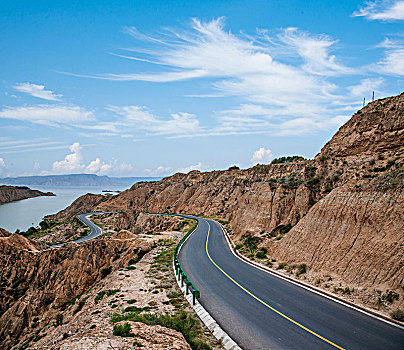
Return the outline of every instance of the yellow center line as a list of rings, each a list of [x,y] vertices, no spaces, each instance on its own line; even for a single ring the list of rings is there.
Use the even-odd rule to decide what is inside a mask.
[[[208,232],[206,240],[206,245],[205,247],[207,255],[211,262],[228,278],[235,284],[244,291],[252,297],[271,310],[282,317],[286,319],[292,323],[308,332],[338,349],[345,350],[345,349],[329,340],[320,335],[306,327],[289,317],[274,308],[259,298],[240,284],[235,280],[221,268],[219,267],[211,257],[208,250],[208,244],[210,232],[210,225],[208,221],[204,220],[208,225]]]

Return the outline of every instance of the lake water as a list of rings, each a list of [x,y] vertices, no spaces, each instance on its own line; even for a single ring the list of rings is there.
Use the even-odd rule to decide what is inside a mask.
[[[57,196],[47,197],[36,197],[0,205],[0,227],[5,229],[10,232],[14,232],[18,229],[24,231],[32,226],[37,226],[44,216],[50,214],[54,214],[67,207],[76,199],[83,194],[90,193],[100,194],[104,190],[125,190],[126,188],[112,188],[98,187],[56,187],[34,186],[28,186],[32,189],[37,189],[44,192],[53,192]]]

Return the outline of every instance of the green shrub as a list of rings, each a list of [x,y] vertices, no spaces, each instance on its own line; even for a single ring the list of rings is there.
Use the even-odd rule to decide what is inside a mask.
[[[400,321],[404,321],[404,311],[399,309],[397,310],[396,310],[391,313],[391,317],[396,320]]]
[[[318,184],[319,184],[320,180],[318,177],[314,177],[312,178],[308,181],[308,185],[310,186],[314,186]]]
[[[344,287],[346,288],[342,290],[343,294],[347,294],[350,295],[351,293],[351,291],[349,287]]]
[[[135,334],[131,333],[131,327],[129,323],[125,323],[124,325],[114,325],[113,330],[113,335],[117,336],[126,337],[134,337],[134,335]]]
[[[312,206],[316,204],[317,202],[317,200],[315,198],[311,197],[309,199],[309,204],[308,202],[309,206]]]
[[[77,306],[73,313],[75,314],[82,310],[83,307],[87,299],[88,298],[85,298],[79,301]]]
[[[34,338],[31,340],[34,342],[36,342],[40,340],[43,336],[44,335],[35,334]]]
[[[279,164],[283,163],[296,162],[300,161],[305,160],[305,158],[301,156],[295,155],[293,156],[289,156],[276,158],[272,160],[271,164]]]
[[[110,296],[114,295],[120,291],[119,289],[116,289],[112,290],[106,290],[98,292],[96,297],[95,298],[95,303],[98,303],[98,301],[103,299],[104,295]]]
[[[296,275],[298,276],[306,273],[307,271],[307,265],[303,263],[304,264],[301,264],[297,266],[297,270]]]
[[[264,252],[260,251],[256,253],[256,257],[259,259],[263,259],[266,258],[266,254]]]
[[[228,171],[236,170],[240,170],[241,169],[237,166],[235,165],[230,167],[229,166]]]
[[[388,168],[392,167],[395,163],[395,160],[389,160],[386,167]]]
[[[277,267],[277,269],[284,269],[287,265],[287,263],[285,262],[280,262]]]
[[[56,327],[63,324],[63,314],[58,314],[55,319],[55,321],[54,326]]]
[[[257,248],[257,246],[260,240],[258,237],[249,236],[245,236],[244,241],[244,246],[248,249],[253,253]]]
[[[118,322],[122,320],[127,320],[144,323],[148,325],[160,325],[181,332],[188,343],[193,350],[208,350],[212,348],[198,337],[202,332],[202,330],[197,319],[193,317],[191,313],[183,311],[179,311],[174,314],[141,314],[117,315],[113,317],[112,322]]]
[[[398,300],[399,298],[399,294],[392,291],[389,291],[383,295],[382,298],[386,300],[390,304],[394,302],[394,300]]]
[[[110,265],[109,267],[105,268],[104,267],[101,271],[101,276],[102,280],[104,278],[111,273],[112,269]]]
[[[150,307],[149,306],[143,307],[130,306],[126,308],[122,311],[125,313],[129,312],[134,313],[139,313],[143,311],[149,311],[150,309]]]
[[[128,302],[126,303],[133,304],[137,302],[137,300],[135,299],[131,299],[126,301]]]

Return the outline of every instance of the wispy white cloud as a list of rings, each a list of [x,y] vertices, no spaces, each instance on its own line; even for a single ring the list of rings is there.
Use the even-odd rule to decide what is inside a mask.
[[[17,144],[5,146],[0,145],[0,152],[4,151],[5,150],[14,150],[18,149],[27,148],[29,149],[35,147],[40,147],[54,145],[60,145],[60,142],[56,141],[50,141],[48,142],[41,142],[29,143]]]
[[[35,97],[51,101],[58,101],[63,96],[59,94],[55,94],[53,91],[49,90],[45,90],[45,86],[44,85],[40,85],[29,83],[18,83],[20,84],[16,84],[13,88],[18,91],[23,92]]]
[[[353,13],[353,17],[364,17],[370,20],[394,21],[397,20],[404,20],[404,1],[399,1],[383,0],[381,1],[371,1],[365,2],[365,5],[359,8],[359,10]]]
[[[7,142],[0,142],[0,150],[1,154],[31,153],[41,151],[48,151],[68,148],[68,145],[64,144],[61,144],[61,142],[55,141],[45,141],[49,138],[33,138],[35,139],[21,140],[15,140]]]
[[[251,161],[253,164],[260,163],[269,163],[270,161],[273,157],[272,151],[270,149],[266,149],[262,147],[255,151],[251,159]]]
[[[404,76],[404,41],[401,39],[394,40],[387,38],[377,47],[385,48],[384,58],[375,65],[374,64],[374,69],[377,71],[392,75]]]
[[[348,89],[350,92],[352,96],[359,96],[357,97],[369,96],[371,95],[373,91],[378,92],[380,91],[380,87],[384,84],[384,79],[380,77],[378,78],[373,78],[365,79],[361,80],[359,84],[348,87]]]
[[[351,68],[347,67],[341,63],[337,62],[337,59],[335,55],[330,55],[331,47],[337,42],[326,35],[312,35],[307,32],[300,31],[296,28],[291,27],[284,30],[278,37],[283,43],[289,46],[289,48],[294,49],[304,61],[302,68],[307,72],[311,74],[317,75],[332,76],[336,75],[349,74],[355,71]]]
[[[42,104],[42,105],[15,107],[6,107],[0,110],[0,118],[5,118],[31,122],[36,124],[40,124],[54,127],[68,124],[81,123],[95,120],[93,112],[85,110],[86,109],[77,106],[55,105]]]
[[[351,115],[338,115],[330,118],[317,119],[303,118],[296,118],[289,120],[283,122],[277,125],[274,129],[273,134],[279,136],[290,136],[307,135],[314,134],[319,131],[323,130],[327,130],[338,127],[348,121]]]
[[[115,121],[113,130],[118,130],[118,128],[126,134],[129,130],[133,130],[143,132],[154,135],[192,135],[200,131],[201,127],[199,121],[195,115],[187,113],[175,113],[171,114],[170,118],[166,119],[161,118],[155,115],[144,106],[127,106],[123,107],[111,106],[107,108],[122,118]]]
[[[31,143],[41,142],[49,140],[49,138],[38,138],[19,140],[14,140],[8,137],[1,137],[0,140],[0,147],[7,146],[17,145]]]
[[[116,80],[138,80],[158,82],[168,82],[207,77],[219,79],[213,83],[212,87],[220,96],[237,95],[255,102],[270,103],[284,107],[292,102],[296,103],[303,102],[307,105],[316,104],[319,99],[323,101],[331,96],[335,86],[322,77],[351,73],[353,70],[340,63],[330,52],[335,41],[324,35],[317,36],[291,28],[284,30],[276,37],[277,45],[259,33],[254,37],[237,36],[225,30],[223,17],[209,22],[202,22],[194,18],[190,31],[167,31],[164,40],[142,34],[135,29],[128,31],[138,39],[151,42],[162,47],[149,51],[146,57],[129,57],[132,59],[145,61],[159,67],[155,73],[106,74],[97,78]],[[295,55],[301,58],[300,66],[283,63],[273,58],[270,53],[273,48],[283,45],[290,55]],[[211,93],[200,96],[212,96]]]
[[[166,30],[154,36],[141,33],[135,28],[127,28],[127,33],[149,45],[147,49],[133,49],[131,55],[117,55],[132,60],[150,64],[154,71],[119,74],[105,74],[96,77],[113,80],[139,80],[165,83],[187,79],[210,78],[210,91],[196,96],[207,98],[214,97],[238,97],[240,104],[232,109],[214,112],[211,117],[214,122],[202,123],[196,115],[188,113],[172,113],[168,118],[158,116],[144,106],[111,106],[106,109],[115,114],[113,121],[79,126],[97,132],[106,132],[118,135],[131,133],[135,136],[161,135],[167,138],[256,134],[297,135],[333,128],[357,108],[357,97],[369,84],[379,86],[381,81],[376,79],[363,80],[360,86],[343,89],[334,82],[336,78],[349,74],[358,74],[362,72],[347,66],[334,53],[337,41],[324,34],[317,35],[294,28],[287,28],[270,33],[266,30],[257,30],[256,35],[234,34],[225,29],[224,19],[220,18],[206,23],[193,18],[190,28],[183,30]],[[396,74],[400,73],[399,52],[397,48],[388,48],[391,52],[379,64],[384,72],[391,72],[394,64]],[[346,96],[346,91],[351,91],[351,96]]]

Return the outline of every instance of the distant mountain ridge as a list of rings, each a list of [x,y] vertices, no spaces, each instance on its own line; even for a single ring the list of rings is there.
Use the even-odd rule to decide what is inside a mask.
[[[130,186],[138,182],[159,180],[162,178],[146,177],[116,177],[100,176],[92,174],[69,174],[65,175],[56,175],[34,176],[8,177],[4,178],[0,178],[0,184],[15,185],[26,185],[30,186],[34,185],[43,186]]]

